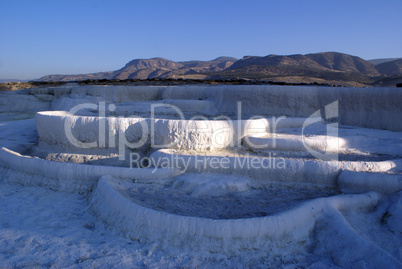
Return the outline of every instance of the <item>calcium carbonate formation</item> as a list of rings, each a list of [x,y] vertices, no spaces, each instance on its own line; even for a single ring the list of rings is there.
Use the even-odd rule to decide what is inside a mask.
[[[166,240],[173,244],[200,247],[202,242],[212,248],[224,248],[228,251],[241,249],[285,247],[290,242],[300,244],[308,239],[317,222],[326,217],[341,219],[343,212],[374,209],[382,197],[402,191],[402,123],[398,118],[402,113],[400,104],[401,92],[395,90],[304,87],[256,86],[182,86],[178,87],[82,86],[71,86],[29,89],[2,95],[1,120],[29,118],[35,115],[35,124],[38,138],[30,143],[11,141],[0,149],[1,170],[5,181],[46,187],[59,191],[88,193],[90,205],[95,215],[130,238],[141,241]],[[353,100],[359,100],[359,107]]]

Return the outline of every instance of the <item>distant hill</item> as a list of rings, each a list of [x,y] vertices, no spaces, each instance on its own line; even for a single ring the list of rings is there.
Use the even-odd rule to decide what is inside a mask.
[[[363,86],[368,85],[373,82],[375,77],[382,76],[372,64],[358,57],[350,55],[334,52],[326,52],[324,53],[319,53],[303,55],[298,54],[285,56],[275,55],[269,55],[264,57],[252,56],[247,56],[236,62],[224,71],[214,74],[214,78],[244,78],[273,81],[277,82],[281,81],[295,83],[323,83],[350,86]]]
[[[391,61],[375,65],[356,56],[334,52],[325,52],[302,55],[300,54],[290,55],[246,56],[239,60],[231,57],[221,57],[208,61],[189,61],[175,62],[164,58],[140,59],[132,60],[119,70],[89,74],[73,75],[50,75],[42,77],[37,81],[68,81],[101,80],[151,79],[156,78],[166,79],[170,78],[199,79],[245,79],[292,83],[318,83],[348,86],[368,86],[386,76],[401,75],[401,60]]]
[[[37,81],[77,81],[91,79],[118,79],[122,80],[127,79],[137,79],[160,78],[172,78],[179,77],[183,75],[187,75],[196,74],[204,72],[214,72],[223,70],[232,65],[237,59],[229,57],[222,57],[209,61],[198,61],[176,62],[158,57],[157,58],[147,59],[136,59],[129,62],[122,68],[118,70],[110,72],[103,72],[90,74],[76,75],[50,75],[42,77]]]
[[[378,59],[372,59],[367,61],[371,63],[375,65],[376,65],[384,63],[393,61],[397,60],[402,59],[402,58],[382,58]]]
[[[220,57],[210,61],[191,61],[179,62],[182,64],[187,67],[191,68],[196,71],[201,72],[210,71],[208,72],[220,71],[224,70],[229,67],[235,62],[237,61],[237,59],[232,57]]]
[[[112,79],[113,75],[113,72],[102,72],[98,73],[87,74],[69,75],[59,75],[61,74],[49,75],[45,76],[35,81],[62,81],[66,82],[71,81],[80,81],[90,79],[94,80],[105,79]]]
[[[114,72],[113,73],[112,79],[142,79],[158,77],[164,77],[167,73],[171,73],[175,70],[186,68],[182,64],[178,63],[162,58],[153,58],[151,59],[139,59],[133,60],[128,63],[121,69]],[[183,73],[187,71],[182,70]]]
[[[244,72],[259,72],[268,75],[279,75],[283,76],[294,75],[310,74],[315,72],[330,71],[362,74],[368,76],[377,76],[381,74],[375,69],[374,65],[358,57],[340,53],[332,52],[327,52],[325,53],[319,53],[303,55],[298,54],[286,56],[270,55],[263,57],[245,57],[235,63],[227,69],[228,71],[241,70]]]
[[[386,62],[376,65],[377,70],[383,75],[390,76],[401,76],[402,74],[402,59],[399,59],[397,60]]]

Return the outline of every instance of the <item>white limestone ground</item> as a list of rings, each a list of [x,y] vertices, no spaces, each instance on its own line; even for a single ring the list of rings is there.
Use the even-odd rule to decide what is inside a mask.
[[[0,127],[0,167],[0,256],[1,266],[60,267],[219,267],[337,267],[400,268],[402,260],[402,238],[401,133],[388,131],[341,126],[339,142],[344,143],[340,150],[340,161],[336,165],[318,160],[308,152],[294,151],[301,148],[296,145],[290,148],[268,148],[256,149],[245,141],[246,137],[269,137],[273,119],[252,120],[253,125],[225,126],[232,130],[223,141],[233,141],[222,147],[210,147],[217,138],[203,128],[193,128],[188,137],[194,144],[182,142],[156,151],[146,145],[138,153],[141,158],[147,157],[152,166],[147,169],[129,169],[115,158],[118,150],[100,146],[98,126],[101,121],[94,110],[86,109],[71,121],[73,134],[83,143],[96,141],[98,145],[83,150],[67,144],[62,128],[67,118],[64,112],[46,112],[37,114],[36,123],[32,120],[1,122]],[[98,87],[94,86],[28,90],[14,94],[30,93],[29,98],[36,98],[34,110],[50,109],[65,110],[88,101],[115,104],[117,109],[105,119],[108,123],[116,117],[136,112],[146,118],[150,101],[157,100],[157,104],[173,104],[184,109],[188,115],[203,109],[204,116],[210,118],[220,114],[234,116],[233,109],[234,100],[224,100],[223,93],[230,92],[232,96],[242,95],[238,89],[227,87],[175,87]],[[302,95],[300,89],[252,87],[245,101],[251,102],[253,97],[260,96],[256,104],[268,96],[281,99],[281,90],[296,95],[295,100],[304,100],[306,104],[298,104],[293,101],[279,108],[245,106],[249,115],[261,110],[270,114],[276,109],[284,115],[306,117],[310,114],[295,114],[295,107],[306,113],[317,108],[310,97],[318,92],[309,88]],[[176,116],[167,105],[156,113],[161,123],[158,129],[160,142],[180,141],[174,135],[186,131],[185,120],[178,121]],[[241,160],[271,157],[273,152],[287,169],[268,167],[249,169],[234,166],[239,155]],[[300,140],[300,128],[305,119],[291,118],[281,122],[276,134],[286,139]],[[141,134],[136,131],[138,119],[116,119],[110,126],[128,130],[126,138],[132,144]],[[327,126],[318,124],[307,129],[306,137],[321,136]],[[160,160],[180,155],[187,164],[164,166]],[[227,157],[229,169],[215,169],[211,157],[222,160]],[[360,112],[346,107],[354,116],[345,119],[359,123]],[[209,131],[226,124],[221,118],[211,122]],[[201,159],[208,159],[206,167],[196,167],[195,154]],[[322,150],[329,144],[323,139],[323,143],[311,144],[313,149]],[[17,107],[15,115],[6,115],[1,119],[20,118]],[[181,169],[183,165],[187,165],[186,173],[181,174],[175,168]],[[390,128],[399,128],[397,123],[386,122]],[[381,125],[380,119],[374,119],[370,124]],[[327,100],[325,95],[318,94],[320,102]],[[392,106],[380,106],[385,111]],[[235,132],[240,135],[234,139]],[[365,127],[367,122],[360,122]]]

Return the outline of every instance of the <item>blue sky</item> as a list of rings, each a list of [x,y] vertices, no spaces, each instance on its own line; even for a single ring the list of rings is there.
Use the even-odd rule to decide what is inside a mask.
[[[359,56],[365,59],[395,57],[402,57],[402,14],[402,0],[385,0],[381,1],[361,0],[336,1],[316,0],[295,1],[291,0],[203,1],[160,1],[154,0],[144,1],[126,0],[104,1],[95,0],[65,1],[58,0],[46,1],[0,0],[0,79],[32,79],[51,74],[74,74],[117,70],[133,59],[142,58],[163,57],[174,61],[214,59],[219,56],[232,56],[238,58],[248,55],[264,56],[270,54],[302,54],[326,51],[337,51]]]

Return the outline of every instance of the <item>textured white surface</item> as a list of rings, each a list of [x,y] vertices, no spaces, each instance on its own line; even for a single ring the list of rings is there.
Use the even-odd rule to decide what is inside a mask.
[[[342,138],[325,136],[319,136],[303,137],[294,135],[274,134],[276,135],[269,134],[262,136],[246,136],[243,140],[243,144],[252,149],[274,150],[291,151],[307,151],[307,147],[316,150],[321,150],[325,152],[336,152],[345,145],[345,141]]]
[[[16,92],[10,92],[12,93],[4,92],[0,92],[0,113],[9,112],[21,112],[28,113],[26,112],[35,113],[38,111],[45,111],[50,109],[50,103],[42,101],[35,97],[36,96],[19,94]]]
[[[208,237],[221,238],[226,240],[235,239],[252,239],[244,242],[248,247],[252,247],[251,242],[255,240],[259,241],[274,241],[279,245],[287,244],[288,240],[296,242],[307,238],[315,223],[329,208],[337,210],[358,210],[362,208],[371,208],[377,204],[380,196],[374,193],[359,195],[346,195],[316,199],[290,210],[274,215],[265,217],[245,219],[217,220],[202,218],[174,215],[146,208],[133,203],[121,194],[125,188],[124,183],[114,181],[111,177],[105,176],[100,179],[92,197],[91,206],[100,217],[107,222],[111,222],[131,236],[140,239],[155,236],[167,236],[174,237],[178,235],[184,235],[184,237]]]
[[[349,171],[342,171],[338,178],[338,183],[343,192],[365,192],[370,190],[374,190],[380,193],[385,194],[390,194],[402,190],[402,175],[400,174],[369,173],[365,173]]]
[[[308,183],[317,186],[336,186],[338,176],[341,171],[367,172],[376,173],[386,173],[396,168],[399,162],[393,161],[372,162],[368,161],[349,161],[329,162],[317,160],[299,159],[275,158],[260,156],[236,156],[236,154],[224,156],[214,155],[214,153],[201,153],[195,156],[190,152],[161,149],[151,154],[150,158],[152,165],[157,166],[171,165],[183,171],[201,173],[206,172],[228,174],[235,174],[250,177],[254,179],[267,181],[289,183],[293,184],[298,183]],[[363,179],[360,184],[363,188],[358,192],[362,192],[370,190],[376,191],[378,187],[372,184],[365,185]],[[395,184],[393,179],[388,187],[385,181],[383,188],[398,191],[400,187],[396,188],[399,184]],[[355,173],[356,177],[363,178],[371,173]],[[342,177],[342,184],[348,181],[349,175],[345,173]],[[399,178],[401,174],[389,177]],[[381,178],[382,174],[378,174],[376,177]]]
[[[173,151],[166,149],[161,149],[151,154],[151,163],[156,166],[168,164],[174,166],[183,171],[194,173],[201,173],[206,172],[228,174],[235,174],[250,177],[259,180],[288,183],[310,183],[325,186],[335,186],[336,178],[340,171],[339,167],[326,162],[313,161],[309,160],[255,157],[225,156],[217,156],[205,154],[200,154],[195,156],[190,153],[185,152],[173,153]]]
[[[130,143],[134,143],[139,141],[144,136],[148,142],[152,142],[151,146],[158,148],[201,149],[208,149],[232,147],[241,143],[241,140],[244,135],[256,133],[265,133],[269,125],[268,121],[264,119],[246,120],[239,121],[213,120],[195,120],[155,119],[112,117],[73,116],[64,111],[38,112],[35,118],[37,128],[41,141],[51,144],[59,144],[71,147],[74,146],[68,138],[65,127],[67,125],[77,145],[92,147],[99,147],[100,143],[100,137],[105,137],[105,146],[110,146],[110,141],[109,137],[113,135],[113,142],[120,134],[124,134],[126,139]],[[101,120],[105,127],[103,136],[99,130]],[[118,146],[120,142],[114,142],[114,147]]]
[[[402,124],[398,117],[402,112],[401,104],[402,100],[402,92],[396,88],[345,88],[290,86],[252,86],[243,85],[239,86],[189,86],[183,87],[177,86],[173,87],[113,86],[91,86],[39,89],[28,90],[31,94],[48,92],[54,94],[69,93],[83,96],[87,95],[101,98],[107,102],[118,103],[134,101],[148,101],[166,99],[208,100],[214,102],[220,115],[236,115],[238,101],[242,101],[242,111],[244,116],[275,116],[308,117],[335,101],[339,102],[339,115],[338,119],[340,124],[397,131],[402,131]]]
[[[207,196],[219,196],[228,194],[236,192],[242,192],[250,190],[252,184],[250,179],[245,177],[234,176],[218,174],[210,174],[206,176],[203,174],[191,174],[187,173],[177,177],[172,187],[182,192],[190,193],[192,197],[193,196],[198,196],[202,195]]]
[[[294,266],[318,268],[328,267],[401,268],[401,190],[401,156],[401,133],[395,132],[348,127],[344,129],[346,143],[344,149],[353,149],[353,161],[344,161],[334,164],[301,157],[295,153],[283,162],[283,167],[249,169],[241,165],[247,158],[241,157],[235,169],[236,159],[229,155],[228,168],[212,169],[207,166],[216,166],[216,160],[209,159],[216,153],[218,161],[225,157],[212,142],[230,141],[239,145],[243,136],[272,132],[273,119],[251,120],[251,126],[237,123],[233,126],[227,126],[227,122],[216,120],[213,127],[204,128],[203,122],[196,122],[190,129],[185,121],[162,119],[154,121],[158,136],[154,137],[159,144],[180,141],[173,147],[184,151],[163,149],[153,152],[151,162],[180,155],[185,163],[178,166],[200,174],[186,174],[176,177],[175,189],[189,194],[191,198],[219,199],[221,195],[243,194],[259,188],[259,183],[275,182],[289,188],[316,188],[331,189],[339,185],[344,191],[359,193],[373,190],[377,192],[318,198],[284,210],[277,204],[277,212],[272,215],[242,219],[212,219],[177,215],[148,208],[132,202],[126,190],[132,181],[163,186],[179,173],[176,169],[163,168],[137,169],[52,162],[24,155],[26,150],[39,141],[34,122],[29,120],[0,123],[0,161],[0,254],[1,266],[8,267],[181,267],[279,267]],[[342,89],[314,87],[228,86],[204,87],[173,87],[67,86],[62,88],[48,88],[24,90],[0,98],[4,108],[0,119],[18,119],[41,110],[52,108],[67,110],[77,104],[104,102],[108,105],[114,103],[123,113],[131,113],[133,105],[145,110],[151,102],[174,104],[190,113],[198,110],[207,115],[221,114],[236,119],[237,100],[242,100],[243,116],[288,116],[307,117],[337,99],[340,105],[340,123],[402,131],[399,119],[401,94],[394,89]],[[38,113],[38,131],[43,140],[62,150],[66,140],[64,129],[65,112]],[[74,136],[82,143],[98,142],[98,126],[101,118],[97,117],[95,111],[84,110],[70,122]],[[107,118],[113,132],[119,129],[126,130],[126,141],[135,142],[141,135],[136,126],[141,119]],[[280,133],[297,136],[304,122],[304,118],[289,118],[279,122]],[[241,139],[233,139],[232,135],[212,136],[213,131],[227,127]],[[107,150],[103,148],[82,149],[81,154]],[[208,165],[196,167],[196,156]],[[88,213],[87,198],[93,211],[99,219]],[[372,158],[385,161],[363,161],[359,158]],[[96,190],[88,196],[88,192],[96,185]],[[25,185],[43,186],[47,188],[31,187]],[[107,224],[108,230],[104,228],[102,220]],[[60,190],[82,194],[58,192]],[[217,173],[212,176],[203,172]],[[317,128],[307,135],[315,134]]]
[[[19,183],[26,185],[36,185],[48,187],[57,190],[72,192],[78,191],[82,192],[86,192],[91,190],[101,176],[105,175],[109,175],[121,178],[130,179],[148,180],[153,179],[166,179],[181,173],[174,168],[150,169],[115,167],[92,165],[87,165],[71,163],[54,162],[36,158],[21,155],[6,148],[0,148],[0,159],[3,167],[5,166],[3,172],[6,182]],[[41,176],[47,179],[41,181]]]

